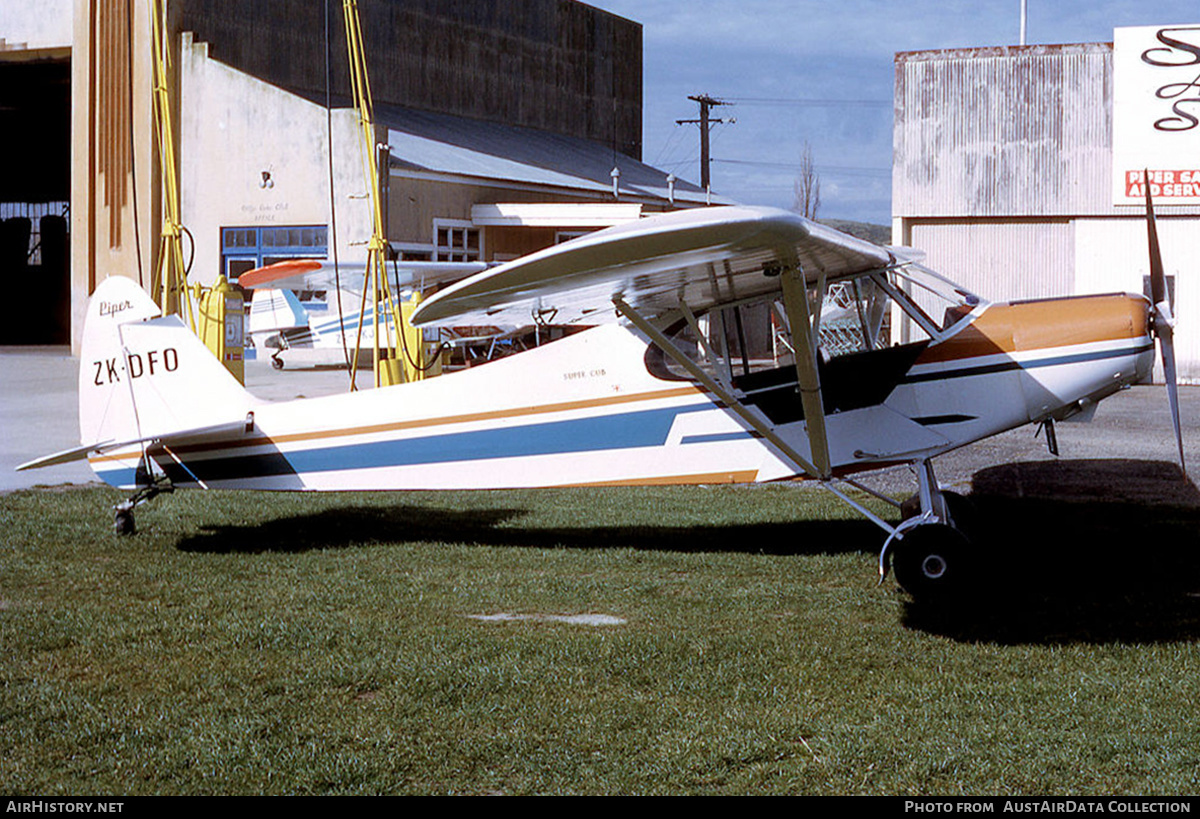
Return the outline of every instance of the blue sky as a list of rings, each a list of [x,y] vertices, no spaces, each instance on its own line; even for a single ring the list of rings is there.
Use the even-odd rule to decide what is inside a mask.
[[[1018,44],[1021,0],[627,0],[585,0],[588,4],[643,24],[644,72],[643,161],[691,180],[698,181],[699,141],[697,125],[675,125],[676,120],[698,117],[698,106],[686,97],[702,93],[737,103],[713,109],[713,116],[736,118],[736,124],[718,125],[712,130],[713,191],[746,203],[791,207],[795,172],[805,143],[810,145],[823,189],[820,217],[890,224],[893,59],[895,52]],[[1028,0],[1027,37],[1028,44],[1111,42],[1114,27],[1200,22],[1200,7],[1195,0]]]

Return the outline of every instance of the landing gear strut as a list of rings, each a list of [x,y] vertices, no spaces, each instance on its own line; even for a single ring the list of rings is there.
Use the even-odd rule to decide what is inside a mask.
[[[972,528],[973,511],[969,499],[955,493],[944,492],[938,487],[931,463],[925,459],[914,464],[918,482],[918,494],[902,506],[905,520],[885,544],[881,564],[889,557],[898,583],[916,599],[924,601],[943,600],[966,590],[972,571],[972,550],[969,535]]]

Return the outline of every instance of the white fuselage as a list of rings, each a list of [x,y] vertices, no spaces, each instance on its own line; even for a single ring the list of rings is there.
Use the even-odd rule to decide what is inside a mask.
[[[241,429],[149,449],[149,454],[176,485],[294,490],[450,489],[622,484],[750,482],[784,479],[801,474],[799,467],[695,382],[655,377],[647,367],[648,340],[627,325],[599,326],[535,350],[475,368],[416,383],[313,399],[268,404],[246,395],[242,406],[228,408],[227,417],[249,419]],[[1116,317],[1111,320],[1092,304],[1077,312],[1091,328],[1060,337],[1035,324],[1039,317],[1017,305],[993,305],[956,337],[925,348],[879,403],[829,411],[825,420],[835,473],[932,456],[1004,430],[1060,413],[1087,398],[1099,398],[1148,374],[1153,348],[1144,324],[1144,302],[1123,295],[1103,304]],[[113,485],[133,486],[141,449],[133,447],[90,458],[96,473]],[[772,424],[777,435],[806,458],[810,450],[803,419]],[[1143,323],[1124,318],[1141,310]]]

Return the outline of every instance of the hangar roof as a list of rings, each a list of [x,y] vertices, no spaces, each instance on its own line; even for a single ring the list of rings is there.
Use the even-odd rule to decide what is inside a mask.
[[[387,128],[393,171],[465,180],[507,183],[610,196],[613,189],[612,168],[620,169],[619,188],[622,200],[668,204],[671,196],[668,173],[621,154],[597,142],[535,129],[511,126],[407,108],[375,106],[376,123]],[[674,183],[674,202],[686,205],[701,205],[709,201],[702,189],[692,183],[677,178]],[[712,203],[729,204],[729,200],[713,196]]]

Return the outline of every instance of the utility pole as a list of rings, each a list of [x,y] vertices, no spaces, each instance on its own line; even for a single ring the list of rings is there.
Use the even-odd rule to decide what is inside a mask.
[[[727,105],[731,103],[716,99],[708,95],[691,95],[687,98],[700,104],[700,119],[676,120],[677,125],[684,124],[698,124],[700,128],[701,150],[700,164],[701,186],[706,192],[710,190],[710,132],[712,125],[720,123],[735,123],[735,119],[718,119],[714,120],[710,118],[710,109],[716,106]]]

